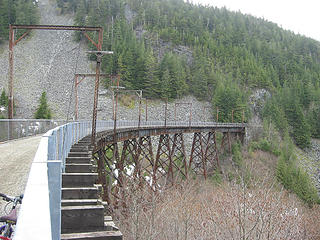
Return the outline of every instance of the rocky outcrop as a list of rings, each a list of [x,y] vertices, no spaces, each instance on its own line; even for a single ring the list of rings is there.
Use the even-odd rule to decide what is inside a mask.
[[[307,149],[303,150],[305,151],[299,150],[297,151],[297,155],[299,162],[300,166],[308,173],[316,187],[318,191],[319,197],[320,195],[320,140],[315,139],[311,139],[311,146]]]
[[[271,94],[265,89],[257,89],[250,95],[249,100],[249,106],[252,116],[249,121],[248,128],[247,127],[246,137],[247,141],[254,140],[256,140],[262,137],[263,129],[263,122],[261,116],[261,112],[264,106],[267,99],[271,97]]]

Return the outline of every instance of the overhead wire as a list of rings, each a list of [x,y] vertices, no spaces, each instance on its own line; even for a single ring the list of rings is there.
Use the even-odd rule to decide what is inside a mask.
[[[70,110],[72,99],[75,81],[75,75],[77,71],[78,63],[80,52],[81,46],[82,34],[81,34],[79,43],[78,47],[78,51],[76,60],[73,75],[73,79],[72,83],[70,96],[69,99],[67,114],[66,122],[68,125],[69,121],[69,118]],[[65,147],[66,140],[67,134],[67,130],[63,130],[62,146]]]
[[[73,78],[71,79],[73,79],[71,87],[71,93],[69,99],[67,114],[67,118],[66,120],[68,124],[69,121],[70,109],[72,101],[73,94],[75,82],[75,75],[77,72],[79,58],[80,54],[82,38],[82,33],[80,36],[80,39],[78,47],[78,51],[75,63],[75,65],[73,73]]]

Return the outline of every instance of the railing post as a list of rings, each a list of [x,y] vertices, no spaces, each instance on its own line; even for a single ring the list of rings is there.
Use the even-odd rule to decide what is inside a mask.
[[[48,176],[50,207],[51,225],[51,229],[52,239],[60,239],[61,231],[61,190],[62,184],[61,165],[61,161],[50,161],[49,159],[48,164]]]
[[[61,161],[57,160],[56,150],[57,136],[57,131],[53,131],[52,135],[48,137],[48,154],[47,158],[48,160],[47,164],[48,168],[48,183],[50,211],[51,221],[51,231],[52,239],[60,239],[61,231],[61,188],[62,184],[61,165]]]

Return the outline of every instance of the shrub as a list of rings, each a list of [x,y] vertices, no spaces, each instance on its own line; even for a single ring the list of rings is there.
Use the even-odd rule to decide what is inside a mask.
[[[290,190],[296,194],[301,199],[305,202],[310,206],[315,203],[319,202],[319,197],[318,197],[316,188],[313,185],[307,173],[302,169],[296,166],[295,157],[293,153],[292,148],[293,143],[291,141],[283,148],[277,165],[277,179],[283,184],[286,189]]]
[[[243,162],[243,158],[241,150],[241,144],[239,142],[232,144],[232,154],[233,160],[236,166],[240,168],[241,166],[242,168]]]
[[[249,147],[251,151],[261,150],[265,152],[269,152],[277,156],[280,156],[281,152],[277,146],[273,146],[272,142],[271,144],[267,139],[260,139],[259,142],[252,142]]]

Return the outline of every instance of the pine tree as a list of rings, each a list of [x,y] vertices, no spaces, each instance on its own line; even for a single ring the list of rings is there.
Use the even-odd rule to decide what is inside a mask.
[[[161,98],[168,98],[172,97],[170,95],[170,83],[171,79],[169,70],[167,68],[163,73],[161,79]]]
[[[4,89],[3,89],[1,94],[0,101],[0,106],[4,106],[7,107],[8,105],[8,96],[6,94]]]
[[[48,105],[47,102],[46,92],[43,92],[40,98],[40,103],[38,108],[35,114],[35,119],[51,119],[52,115],[51,114],[51,110],[50,110]]]
[[[144,92],[147,97],[155,98],[159,96],[161,91],[161,86],[157,73],[157,63],[155,57],[154,57],[152,49],[151,50],[147,51],[146,60],[146,78],[142,88],[143,88]]]

